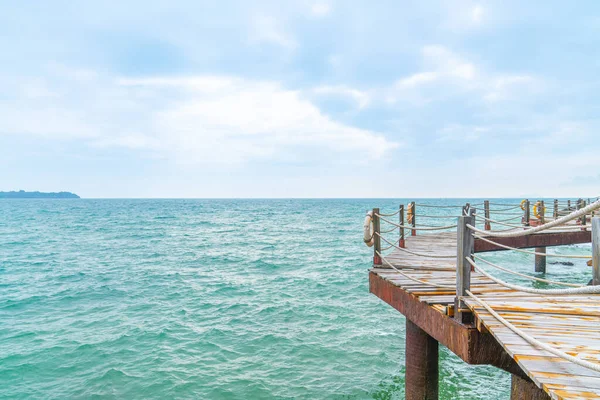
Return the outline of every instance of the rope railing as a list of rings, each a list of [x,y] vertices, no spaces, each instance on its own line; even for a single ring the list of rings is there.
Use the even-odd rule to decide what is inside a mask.
[[[399,246],[394,243],[391,242],[376,232],[375,231],[375,235],[379,236],[381,240],[385,241],[385,242],[399,250],[416,256],[432,258],[448,259],[453,258],[451,259],[456,258],[456,254],[450,255],[443,255],[431,254],[415,252]]]
[[[513,216],[513,217],[500,220],[496,220],[497,224],[499,222],[506,222],[513,221],[519,219],[517,220],[521,220],[523,219],[523,215],[521,214]]]
[[[596,209],[600,208],[600,201],[597,201],[585,207],[573,212],[566,216],[557,219],[548,223],[524,230],[517,230],[508,232],[488,231],[479,229],[467,223],[468,228],[477,233],[499,237],[516,237],[529,235],[549,229],[566,223],[576,219]]]
[[[575,364],[600,372],[600,364],[574,357],[534,338],[505,319],[484,300],[471,293],[470,272],[476,270],[478,279],[501,292],[514,291],[546,296],[591,295],[600,294],[598,259],[597,220],[587,220],[597,214],[600,207],[600,197],[593,201],[586,199],[573,200],[565,204],[561,201],[547,202],[525,200],[519,204],[486,201],[482,203],[459,205],[428,204],[411,202],[408,208],[408,223],[404,218],[405,206],[390,214],[378,213],[379,209],[373,210],[375,228],[371,227],[371,233],[375,239],[374,265],[387,265],[406,279],[424,285],[447,289],[456,295],[454,318],[469,322],[461,317],[477,304],[485,309],[495,318],[529,343]],[[575,254],[553,254],[545,251],[547,241],[537,238],[516,241],[517,246],[530,247],[539,246],[533,251],[507,245],[494,238],[516,238],[546,231],[546,233],[587,231],[593,227],[593,260],[594,272],[591,286],[574,283],[560,282],[515,271],[475,254],[475,240],[480,240],[494,246],[493,250],[506,250],[536,256],[536,271],[540,257],[550,257],[570,259],[591,259],[591,255]],[[429,282],[426,275],[415,275],[396,263],[399,252],[425,258],[456,260],[456,285]],[[405,244],[411,244],[411,240],[405,241],[404,233],[407,228],[414,236],[416,231],[443,231],[458,227],[457,253],[449,254],[424,253],[421,249],[407,249]],[[538,288],[506,281],[489,272],[491,268],[501,271],[500,276],[515,276],[529,281],[561,286],[557,288]],[[436,220],[452,219],[457,218],[458,224],[435,226]],[[401,237],[390,240],[385,235],[399,230]],[[491,223],[509,229],[490,230]],[[423,222],[420,218],[433,225],[416,225],[415,220]],[[458,212],[460,208],[465,216],[445,215]],[[390,229],[382,230],[380,224],[389,223]],[[538,209],[534,216],[530,209],[534,203]],[[424,207],[420,214],[415,214],[415,207]],[[389,218],[399,214],[400,218],[393,221]],[[467,306],[465,299],[474,299]],[[529,222],[540,224],[530,227]],[[388,250],[394,255],[390,260]],[[429,212],[429,209],[441,209],[437,211]],[[370,233],[365,229],[365,238]],[[482,225],[484,221],[486,230]]]
[[[381,251],[386,251],[394,247],[391,245],[389,245],[389,246],[381,248]]]
[[[509,208],[499,209],[501,210],[495,209],[491,209],[488,211],[493,212],[500,212],[513,210],[518,209],[522,208],[521,207],[520,205],[517,205]]]
[[[507,232],[512,231],[515,229],[522,229],[526,226],[513,224],[509,224],[505,222],[492,219],[477,215],[475,215],[476,220],[481,220],[500,225],[504,226],[509,227],[509,229],[492,231],[495,232]],[[570,226],[566,226],[562,225],[562,226],[553,227],[548,229],[554,231],[558,230],[563,231],[578,231],[587,227],[582,225]],[[546,219],[549,222],[554,220],[552,219]],[[489,230],[485,232],[491,232]]]
[[[490,209],[490,213],[502,215],[513,215],[513,216],[518,212],[514,211],[508,211],[500,210],[502,211],[494,210]],[[522,211],[519,211],[519,214],[522,215]]]
[[[388,214],[380,213],[379,214],[380,216],[391,217],[399,214],[401,210],[399,208],[396,212]]]
[[[499,206],[508,206],[510,207],[515,206],[519,206],[520,208],[520,203],[503,203],[489,202],[490,205]]]
[[[397,268],[382,255],[379,251],[375,251],[375,252],[386,264],[406,278],[415,282],[431,286],[442,288],[455,289],[455,286],[446,285],[442,285],[431,282],[424,281],[417,278],[415,278],[405,273],[399,269]]]
[[[505,249],[527,254],[540,256],[561,258],[584,259],[590,259],[592,255],[573,255],[561,254],[543,253],[532,251],[524,250],[520,248],[510,247],[488,239],[483,237],[479,235],[474,235],[475,239],[478,239]]]
[[[396,226],[392,227],[391,229],[383,231],[381,231],[379,232],[383,234],[387,233],[390,233],[395,231],[400,228]]]
[[[418,214],[414,214],[418,217],[423,218],[442,219],[446,219],[451,218],[455,219],[459,217],[455,215],[434,215]]]
[[[500,315],[486,302],[477,297],[469,289],[465,292],[491,314],[495,318],[505,326],[533,346],[539,347],[548,352],[582,367],[593,370],[600,373],[600,364],[587,361],[564,352],[538,340],[516,327]]]
[[[510,283],[505,281],[490,274],[475,263],[469,256],[464,259],[478,272],[482,274],[496,283],[505,287],[515,290],[527,293],[539,294],[556,295],[586,294],[600,294],[600,286],[585,286],[567,289],[539,289],[531,288]]]
[[[426,231],[441,230],[447,229],[456,228],[456,225],[440,226],[430,226],[422,225],[418,226],[406,225],[401,225],[386,219],[379,214],[374,214],[376,215],[383,221],[394,226],[398,228],[410,229],[415,230],[422,230]]]
[[[525,274],[520,273],[500,266],[482,258],[478,256],[474,255],[473,257],[477,260],[481,261],[495,268],[510,274],[518,276],[534,281],[563,286],[578,287],[582,287],[585,285],[565,283],[532,276]]]
[[[415,205],[419,207],[432,208],[462,208],[465,206],[463,205],[432,205],[416,203]],[[475,205],[473,204],[470,206],[478,206],[483,204],[479,204]]]
[[[512,228],[519,228],[519,229],[523,228],[523,225],[508,224],[508,223],[501,221],[496,220],[489,218],[483,217],[485,216],[476,215],[475,218],[481,220],[500,225],[505,226]]]
[[[500,229],[493,231],[496,232],[509,232],[514,231],[515,228],[511,227],[510,227],[506,229]],[[522,226],[518,227],[522,229],[524,227]],[[485,224],[485,221],[482,222]],[[477,220],[476,221],[477,223]]]

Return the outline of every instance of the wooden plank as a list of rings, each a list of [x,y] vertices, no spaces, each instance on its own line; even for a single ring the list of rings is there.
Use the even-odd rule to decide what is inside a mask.
[[[407,318],[469,363],[489,363],[514,372],[522,377],[529,376],[537,386],[544,389],[553,398],[600,398],[600,373],[579,366],[531,345],[498,321],[473,299],[465,298],[465,303],[474,313],[480,332],[472,326],[466,327],[446,315],[447,306],[452,305],[456,291],[456,259],[441,259],[430,256],[456,254],[457,242],[456,232],[440,232],[407,237],[405,243],[407,249],[429,256],[423,257],[396,250],[385,257],[404,274],[385,268],[372,269],[370,276],[371,291],[403,313]],[[516,327],[562,351],[600,364],[600,295],[552,296],[519,292],[499,285],[477,272],[470,272],[470,289]],[[521,248],[564,245],[589,242],[593,233],[585,230],[553,230],[518,238],[494,238],[490,239],[508,246]],[[506,250],[489,246],[486,242],[475,240],[475,252]],[[391,286],[382,286],[384,282]]]
[[[546,313],[555,314],[571,315],[592,316],[600,316],[600,304],[594,305],[572,303],[574,304],[546,304],[542,302],[532,301],[518,301],[498,301],[489,305],[496,311],[513,311],[537,313],[546,314]],[[478,304],[473,307],[478,311],[482,309]]]
[[[513,359],[504,352],[499,344],[488,334],[481,334],[473,327],[466,326],[445,315],[445,310],[442,306],[432,307],[425,303],[420,302],[418,298],[408,293],[400,288],[381,278],[377,274],[369,273],[370,291],[399,311],[431,336],[451,350],[465,361],[472,364],[491,364],[517,375],[524,377],[526,376]]]

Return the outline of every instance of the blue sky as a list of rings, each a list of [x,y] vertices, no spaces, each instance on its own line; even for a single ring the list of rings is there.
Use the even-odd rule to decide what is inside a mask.
[[[600,194],[599,72],[600,2],[447,1],[413,2],[387,1],[316,1],[101,1],[3,2],[0,22],[0,190],[71,190],[85,197],[376,197],[595,196]]]

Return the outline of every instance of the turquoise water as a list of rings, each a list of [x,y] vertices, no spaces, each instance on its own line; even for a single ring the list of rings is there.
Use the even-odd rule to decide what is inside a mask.
[[[205,398],[209,399],[284,398],[380,399],[403,398],[404,317],[368,292],[368,274],[372,253],[362,242],[362,223],[365,210],[376,206],[393,212],[400,200],[0,200],[0,398]],[[510,375],[491,367],[467,365],[443,348],[441,352],[441,399],[509,399]],[[589,269],[578,259],[574,267],[549,266],[549,278],[577,281],[589,279]],[[530,255],[499,253],[489,258],[531,274],[533,261]],[[559,251],[586,252],[585,245]]]

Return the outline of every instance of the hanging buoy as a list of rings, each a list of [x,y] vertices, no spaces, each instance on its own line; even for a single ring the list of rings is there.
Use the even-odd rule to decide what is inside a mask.
[[[410,203],[407,208],[407,220],[408,224],[412,224],[414,219],[414,214],[413,205],[414,204]]]
[[[374,244],[374,238],[373,215],[373,211],[368,211],[364,221],[363,229],[364,231],[364,235],[363,239],[365,243],[368,247],[372,247]]]
[[[525,199],[523,199],[520,204],[520,207],[522,211],[525,211],[527,200]]]

